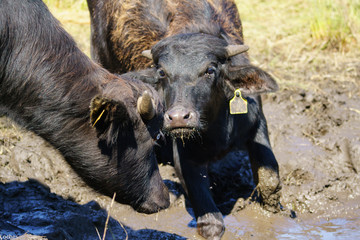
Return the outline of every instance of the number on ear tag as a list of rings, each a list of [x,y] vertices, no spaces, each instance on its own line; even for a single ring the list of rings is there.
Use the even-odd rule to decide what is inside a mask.
[[[234,97],[230,100],[229,104],[230,110],[230,114],[245,114],[248,112],[247,105],[248,104],[246,99],[242,98],[240,89],[236,89],[234,93]]]

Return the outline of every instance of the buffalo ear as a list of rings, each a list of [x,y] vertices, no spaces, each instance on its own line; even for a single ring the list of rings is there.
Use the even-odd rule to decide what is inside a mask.
[[[157,82],[157,78],[155,77],[156,73],[156,72],[155,68],[149,68],[145,69],[136,71],[128,72],[121,75],[121,76],[123,79],[132,80],[138,80],[144,83],[147,83],[154,86]]]
[[[241,89],[242,92],[248,94],[258,94],[268,92],[273,92],[278,90],[278,86],[276,82],[270,74],[259,68],[252,65],[248,65],[236,66],[227,65],[225,68],[225,80],[235,89]]]
[[[102,133],[108,129],[112,122],[116,122],[122,125],[127,125],[130,121],[130,117],[126,107],[124,103],[110,99],[100,95],[94,97],[91,101],[90,108],[90,122],[93,127],[99,132],[97,133]]]

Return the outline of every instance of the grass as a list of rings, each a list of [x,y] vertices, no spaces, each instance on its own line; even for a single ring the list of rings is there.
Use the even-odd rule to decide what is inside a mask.
[[[239,8],[245,28],[244,31],[251,30],[260,30],[264,36],[268,36],[272,40],[282,39],[283,37],[296,36],[298,40],[309,45],[313,48],[332,50],[349,51],[353,47],[360,44],[360,0],[299,0],[289,1],[279,0],[271,1],[255,0],[251,1],[245,0],[237,0]],[[247,23],[251,26],[246,27]]]
[[[360,0],[349,0],[345,1],[335,0],[317,0],[312,4],[313,6],[311,13],[313,17],[310,22],[310,29],[312,40],[320,41],[322,49],[331,48],[342,50],[346,49],[352,42],[360,42]]]
[[[346,84],[350,82],[359,85],[359,81],[360,37],[360,0],[295,0],[291,1],[279,0],[270,1],[260,0],[235,0],[238,6],[243,24],[244,35],[246,44],[250,46],[251,61],[256,65],[262,67],[276,77],[282,88],[299,88],[307,90],[312,89],[320,91],[319,82],[330,75],[333,80]],[[90,23],[86,0],[44,0],[51,12],[60,20],[64,27],[74,38],[83,51],[90,57]]]
[[[85,0],[43,0],[45,4],[56,9],[68,10],[71,9],[83,10],[87,10],[87,1]]]
[[[303,43],[303,47],[310,47],[313,49],[328,50],[351,51],[353,47],[359,46],[360,42],[360,0],[296,0],[292,1],[278,0],[271,1],[257,0],[235,0],[239,8],[244,26],[244,35],[250,37],[255,35],[257,39],[260,33],[264,41],[276,42],[288,38],[293,38],[295,42]],[[90,33],[88,29],[90,25],[89,17],[86,0],[44,0],[54,15],[63,23],[65,28],[77,39],[80,46],[88,53],[89,41],[87,41]]]
[[[360,0],[295,0],[291,1],[277,0],[273,1],[255,0],[236,0],[243,23],[245,41],[250,47],[251,62],[271,72],[277,79],[282,89],[287,88],[298,88],[321,92],[321,84],[325,78],[344,84],[350,83],[359,86],[360,82],[360,70],[359,66],[360,52]],[[356,94],[358,90],[354,90],[352,95]]]
[[[4,154],[8,154],[12,152],[13,145],[12,142],[21,140],[21,136],[19,128],[17,126],[7,119],[0,117],[0,156]]]
[[[76,41],[80,49],[84,52],[90,57],[90,18],[86,0],[43,0],[44,2],[52,13],[62,24],[66,31],[70,33]]]

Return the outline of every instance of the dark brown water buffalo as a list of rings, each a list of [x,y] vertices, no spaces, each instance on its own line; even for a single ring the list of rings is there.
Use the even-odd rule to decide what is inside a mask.
[[[165,106],[165,112],[163,128],[167,134],[167,144],[160,149],[159,157],[166,161],[172,161],[194,209],[200,234],[209,239],[220,239],[224,231],[224,225],[222,215],[215,205],[209,189],[209,179],[207,173],[207,163],[221,159],[229,151],[244,148],[248,150],[254,178],[263,206],[270,211],[279,211],[280,183],[277,162],[270,146],[266,121],[262,109],[260,94],[277,90],[277,84],[269,74],[250,63],[243,40],[241,21],[235,3],[230,0],[143,0],[88,0],[91,19],[92,44],[91,49],[92,57],[110,71],[121,73],[136,70],[125,74],[153,85],[161,97]]]
[[[95,189],[110,196],[115,192],[119,202],[129,204],[139,211],[151,213],[167,207],[169,203],[168,191],[159,174],[153,147],[158,130],[162,123],[163,109],[155,90],[140,81],[119,78],[94,63],[78,49],[74,41],[64,30],[40,0],[1,0],[0,5],[0,114],[5,114],[21,125],[37,134],[45,139],[61,152],[67,161],[84,180]]]

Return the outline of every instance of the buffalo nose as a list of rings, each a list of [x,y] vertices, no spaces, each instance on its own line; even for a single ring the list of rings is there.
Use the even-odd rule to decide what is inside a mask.
[[[195,117],[195,112],[192,111],[185,108],[179,107],[178,107],[170,110],[165,113],[165,121],[168,126],[172,128],[179,127],[188,127],[193,121]]]

